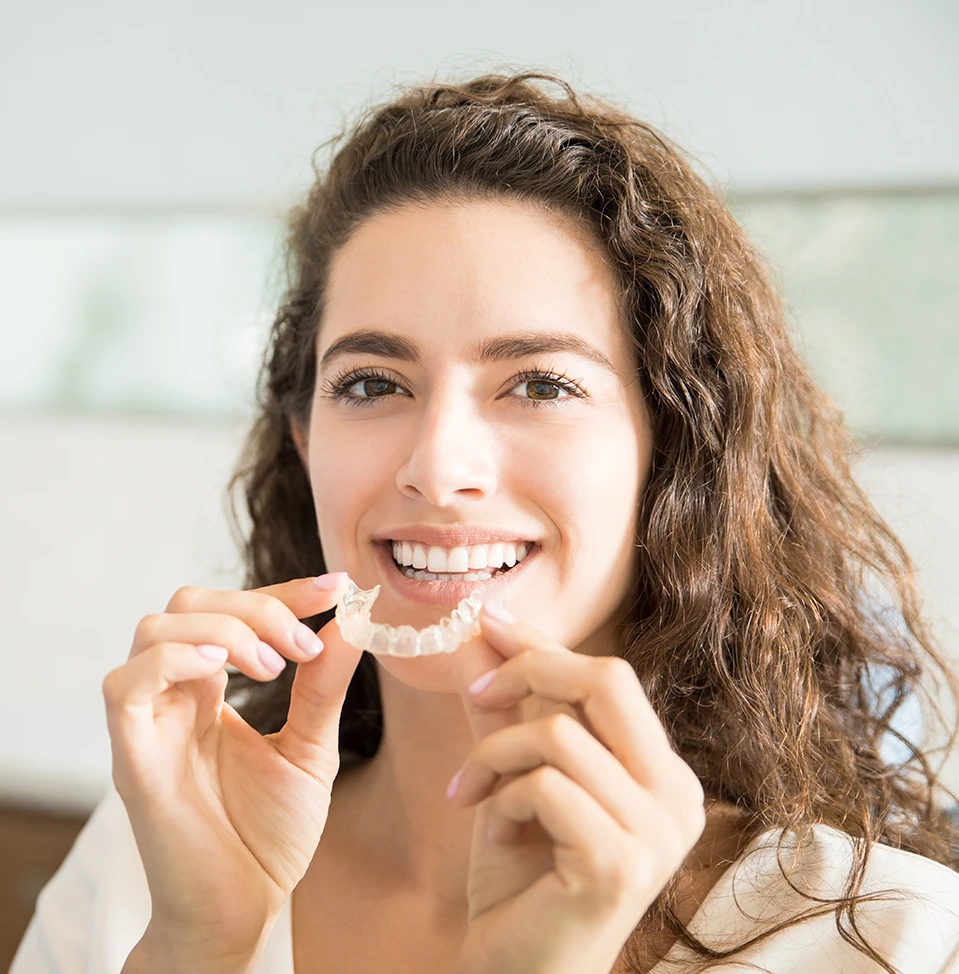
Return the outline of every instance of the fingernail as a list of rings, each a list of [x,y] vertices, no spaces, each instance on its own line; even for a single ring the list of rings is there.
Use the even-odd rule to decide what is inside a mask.
[[[347,572],[337,572],[320,575],[314,578],[313,585],[320,590],[329,590],[336,589],[347,579]]]
[[[493,601],[484,602],[483,609],[490,618],[503,623],[511,623],[515,621],[513,614],[501,604]]]
[[[312,658],[318,655],[322,650],[324,645],[317,635],[307,626],[301,623],[294,629],[293,636],[293,641],[299,649]]]
[[[265,668],[275,675],[278,674],[285,668],[286,662],[274,649],[264,642],[260,641],[257,648],[258,656]]]
[[[495,668],[481,676],[470,685],[468,689],[470,694],[475,695],[479,694],[489,685],[498,670]]]
[[[451,799],[457,792],[462,774],[462,770],[459,770],[453,777],[447,787],[446,792],[446,798]]]
[[[228,658],[229,654],[228,650],[222,646],[211,644],[197,644],[196,651],[202,658],[213,661],[223,662]]]

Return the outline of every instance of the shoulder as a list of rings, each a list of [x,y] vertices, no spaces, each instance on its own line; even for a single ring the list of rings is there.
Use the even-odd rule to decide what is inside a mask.
[[[827,825],[816,824],[801,838],[778,829],[762,834],[750,841],[735,868],[748,885],[767,886],[782,879],[782,866],[803,891],[820,896],[838,896],[844,893],[855,857],[863,851],[863,845],[849,835]],[[959,874],[943,864],[901,849],[875,843],[869,848],[862,888],[863,893],[876,892],[883,888],[909,889],[931,902],[943,899],[954,904],[959,888]]]
[[[874,973],[884,969],[846,941],[838,929],[835,911],[821,901],[843,896],[858,849],[853,838],[826,825],[815,825],[801,840],[778,829],[755,837],[714,887],[689,926],[692,933],[711,946],[723,950],[741,944],[793,918],[827,910],[772,935],[730,959],[730,971],[746,961],[758,963],[774,971],[815,974],[832,969]],[[870,896],[855,909],[855,925],[869,944],[898,969],[911,974],[959,974],[959,875],[944,865],[903,850],[877,844],[871,847],[860,893]],[[841,924],[847,932],[852,928],[847,913]]]

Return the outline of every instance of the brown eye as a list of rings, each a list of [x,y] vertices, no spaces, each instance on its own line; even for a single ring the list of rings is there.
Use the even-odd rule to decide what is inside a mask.
[[[541,380],[531,380],[526,383],[529,398],[540,400],[546,400],[559,398],[560,388],[554,383]]]
[[[376,398],[395,393],[397,389],[396,383],[386,379],[369,378],[356,382],[348,391],[352,394],[357,395],[361,398]],[[351,392],[359,386],[362,390],[359,394]]]
[[[514,377],[515,384],[510,390],[509,395],[522,400],[525,404],[533,406],[545,405],[550,406],[573,399],[581,399],[588,398],[588,394],[576,383],[563,376],[537,370],[527,370]]]

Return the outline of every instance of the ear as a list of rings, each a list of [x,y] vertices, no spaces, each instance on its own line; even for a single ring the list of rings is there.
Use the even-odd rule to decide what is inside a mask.
[[[309,476],[308,443],[308,433],[296,419],[291,416],[289,422],[291,435],[294,445],[308,476]]]

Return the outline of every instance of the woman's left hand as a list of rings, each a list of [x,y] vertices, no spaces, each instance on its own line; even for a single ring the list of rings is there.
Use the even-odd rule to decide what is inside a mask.
[[[705,822],[703,789],[692,770],[673,750],[630,665],[619,657],[595,657],[569,651],[523,623],[498,621],[484,610],[481,614],[482,637],[468,642],[454,656],[457,679],[477,744],[460,770],[453,802],[463,807],[477,805],[468,882],[469,928],[457,960],[456,974],[610,974],[628,937],[702,834]],[[480,693],[470,693],[469,685],[494,668],[493,680]]]

